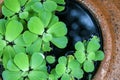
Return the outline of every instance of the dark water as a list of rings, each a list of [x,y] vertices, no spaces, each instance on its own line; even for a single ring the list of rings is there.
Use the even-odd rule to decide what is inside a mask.
[[[103,46],[102,41],[102,35],[99,24],[98,23],[96,19],[92,13],[82,4],[78,2],[75,0],[66,0],[66,7],[64,11],[59,13],[59,12],[55,14],[59,16],[60,20],[64,22],[67,26],[68,30],[68,32],[67,36],[69,40],[67,47],[64,49],[59,49],[54,46],[53,45],[53,50],[55,51],[51,51],[50,55],[51,54],[54,54],[56,57],[57,59],[59,56],[70,55],[68,54],[73,54],[74,50],[74,44],[78,41],[88,40],[94,35],[98,36],[99,37],[101,42],[100,41],[101,46]],[[95,62],[95,71],[92,73],[85,73],[83,78],[80,80],[88,80],[88,79],[91,74],[93,77],[96,72],[99,66],[100,62]],[[55,67],[55,65],[52,65],[52,67]],[[102,50],[102,47],[101,48]]]

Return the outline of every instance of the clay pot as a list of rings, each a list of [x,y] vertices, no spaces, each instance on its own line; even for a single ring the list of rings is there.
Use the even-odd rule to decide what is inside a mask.
[[[102,31],[103,41],[103,45],[104,43],[103,47],[105,54],[105,58],[102,62],[96,74],[93,79],[94,80],[120,80],[120,70],[119,72],[120,68],[120,63],[119,65],[120,61],[119,62],[120,58],[120,51],[119,46],[120,48],[120,41],[119,43],[120,39],[119,37],[120,33],[120,1],[118,0],[78,0],[78,2],[79,2],[87,7],[96,18],[100,25]]]
[[[120,0],[78,0],[78,2],[79,2],[87,7],[90,11],[96,18],[98,22],[100,25],[102,31],[103,39],[103,45],[104,43],[103,47],[105,54],[105,59],[102,61],[100,66],[98,70],[93,79],[94,80],[119,80],[120,78],[120,49],[119,50],[120,44],[120,36],[119,38],[120,34]],[[0,0],[0,4],[2,1],[4,0]]]

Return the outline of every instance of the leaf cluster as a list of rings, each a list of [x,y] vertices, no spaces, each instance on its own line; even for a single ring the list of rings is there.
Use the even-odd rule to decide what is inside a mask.
[[[74,80],[74,78],[80,79],[84,76],[84,71],[87,72],[92,72],[94,69],[94,61],[99,61],[103,60],[104,56],[104,53],[100,50],[99,49],[100,47],[99,40],[95,35],[90,41],[78,42],[75,45],[75,51],[74,55],[62,56],[57,60],[54,56],[45,54],[46,52],[50,52],[52,49],[51,45],[54,45],[59,48],[64,48],[67,46],[68,40],[66,36],[67,32],[67,29],[65,23],[61,22],[57,16],[55,14],[56,11],[60,11],[64,10],[65,1],[63,0],[11,0],[4,0],[4,2],[2,6],[2,13],[4,17],[4,18],[0,19],[0,57],[3,65],[5,69],[2,74],[4,80],[59,80],[57,79],[65,80]],[[49,74],[47,68],[47,64],[55,64],[53,63],[58,62],[54,69],[52,69]]]

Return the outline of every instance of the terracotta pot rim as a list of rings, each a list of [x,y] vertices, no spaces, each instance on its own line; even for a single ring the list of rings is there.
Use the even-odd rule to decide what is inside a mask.
[[[101,31],[102,31],[103,41],[103,47],[105,54],[105,58],[101,63],[99,68],[93,79],[94,80],[104,80],[107,74],[110,64],[111,59],[113,54],[111,53],[114,53],[114,46],[113,48],[114,44],[113,42],[114,42],[113,38],[114,40],[114,34],[112,30],[113,30],[112,28],[112,24],[109,23],[107,19],[108,17],[109,19],[109,16],[107,12],[106,12],[104,8],[103,7],[103,11],[101,11],[101,7],[102,9],[101,5],[99,8],[99,5],[95,4],[96,2],[94,3],[90,0],[88,0],[88,2],[84,0],[78,0],[78,2],[79,2],[87,7],[88,11],[89,9],[90,11],[96,18],[100,25]]]

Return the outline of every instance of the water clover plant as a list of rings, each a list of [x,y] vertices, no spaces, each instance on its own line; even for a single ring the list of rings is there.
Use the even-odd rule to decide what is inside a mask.
[[[0,57],[1,65],[3,65],[4,69],[3,73],[2,74],[3,80],[59,80],[57,79],[66,80],[72,80],[79,79],[83,78],[85,72],[86,73],[93,72],[94,70],[94,64],[96,61],[100,61],[104,59],[104,54],[102,50],[100,49],[101,47],[99,38],[97,36],[93,36],[90,40],[84,40],[83,42],[79,41],[75,44],[75,49],[72,54],[64,56],[57,56],[51,53],[51,52],[55,50],[53,46],[55,46],[55,48],[63,49],[67,47],[68,40],[67,36],[68,30],[65,23],[59,20],[58,16],[56,16],[56,12],[59,12],[65,9],[65,4],[66,4],[64,0],[13,0],[11,3],[11,0],[4,0],[3,4],[2,5],[2,12],[3,16],[0,20]]]

